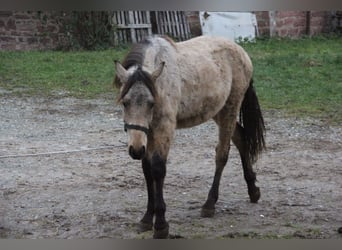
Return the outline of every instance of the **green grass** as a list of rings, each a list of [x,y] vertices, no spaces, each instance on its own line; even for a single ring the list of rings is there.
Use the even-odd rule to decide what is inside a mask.
[[[67,52],[49,51],[43,52],[39,51],[23,52],[0,52],[0,87],[9,90],[31,94],[43,94],[45,95],[61,91],[73,96],[91,98],[106,93],[113,92],[112,84],[114,73],[114,59],[121,59],[128,49],[119,49],[117,50],[110,50],[91,52],[86,51],[76,52]]]
[[[261,40],[254,43],[242,44],[252,59],[254,67],[254,85],[257,91],[261,104],[264,109],[279,109],[284,110],[292,115],[301,116],[314,116],[333,123],[342,122],[342,37],[331,37],[329,38],[319,37],[310,39],[308,38],[296,40],[282,39]]]
[[[254,79],[256,91],[263,109],[277,109],[286,111],[289,115],[304,116],[312,116],[336,123],[342,122],[342,37],[320,37],[311,39],[305,38],[296,40],[284,39],[272,39],[258,40],[254,43],[243,43],[242,45],[251,57],[254,65]],[[93,98],[106,93],[113,93],[112,83],[114,74],[113,59],[122,59],[129,49],[121,48],[101,51],[63,52],[50,51],[42,52],[0,52],[0,88],[19,93],[36,94],[49,94],[59,92],[64,92],[79,98]]]

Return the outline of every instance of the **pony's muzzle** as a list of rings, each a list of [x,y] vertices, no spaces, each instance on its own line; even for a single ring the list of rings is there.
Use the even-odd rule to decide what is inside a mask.
[[[145,157],[146,151],[147,140],[147,136],[143,131],[132,129],[130,129],[127,131],[129,139],[128,140],[128,152],[131,157],[135,160],[140,160]]]
[[[141,160],[145,155],[146,150],[145,146],[140,147],[138,150],[133,147],[134,146],[129,146],[129,155],[135,160]]]

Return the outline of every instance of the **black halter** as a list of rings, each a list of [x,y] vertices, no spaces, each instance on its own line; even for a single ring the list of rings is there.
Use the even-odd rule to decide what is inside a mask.
[[[144,132],[147,136],[150,132],[150,129],[149,128],[138,125],[130,124],[125,123],[124,126],[124,130],[126,133],[128,129],[138,130]]]

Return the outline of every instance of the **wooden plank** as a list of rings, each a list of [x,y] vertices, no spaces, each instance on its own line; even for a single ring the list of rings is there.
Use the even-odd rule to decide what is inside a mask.
[[[139,24],[138,11],[132,11],[133,13],[133,17],[134,17],[132,22],[129,23],[132,24],[132,23],[135,24]]]
[[[152,27],[151,23],[150,12],[148,11],[144,12],[146,13],[146,23],[148,23],[150,27],[148,29],[148,36],[151,36],[152,34]]]
[[[141,29],[135,29],[136,33],[135,31],[136,39],[138,41],[142,40],[141,39]]]
[[[122,23],[127,25],[128,23],[129,25],[129,11],[125,11],[121,12],[123,13],[123,22]]]
[[[135,32],[134,28],[130,28],[131,41],[134,43],[136,43],[137,42],[135,34]],[[129,11],[128,16],[129,14],[129,24],[135,23],[134,22],[134,13],[133,11]]]
[[[120,24],[124,25],[127,24],[127,12],[125,11],[121,11],[120,14]],[[127,38],[127,34],[126,30],[121,30],[121,43],[126,43],[128,42]]]
[[[161,12],[159,11],[155,12],[157,13],[156,16],[157,14],[156,20],[157,18],[157,26],[158,34],[162,34],[162,27]]]
[[[160,34],[161,34],[160,31],[160,25],[161,27],[159,17],[159,13],[157,10],[155,13],[155,18],[157,29],[157,33]]]
[[[151,25],[143,24],[130,24],[126,25],[118,25],[117,27],[121,29],[129,29],[134,28],[138,29],[145,28],[149,28],[150,26]]]
[[[117,23],[116,20],[117,13],[115,12],[114,11],[111,19],[111,25],[114,25],[112,26],[117,27],[116,24]],[[114,32],[114,45],[117,45],[118,43],[118,34],[116,29],[112,32]]]
[[[125,24],[125,13],[122,11],[120,11],[119,14],[118,24]]]
[[[160,12],[160,22],[161,20],[160,27],[161,27],[160,34],[165,34],[165,29],[164,25],[165,21],[164,20],[165,14],[164,10],[163,12]]]
[[[176,26],[176,37],[177,37],[180,39],[178,40],[182,40],[179,38],[182,36],[182,28],[180,16],[180,11],[175,11],[174,14]]]
[[[142,23],[144,23],[149,24],[150,22],[151,21],[147,19],[147,11],[142,11],[141,14],[142,19]]]
[[[184,29],[182,23],[181,25],[182,21],[182,17],[181,12],[177,12],[176,15],[177,13],[178,21],[178,26],[180,30],[179,39],[182,40],[184,39],[182,38],[184,33]]]
[[[163,14],[163,34],[164,34],[168,33],[167,18],[167,12],[166,10]]]
[[[179,35],[181,41],[182,39],[182,35],[183,37],[184,31],[183,26],[181,24],[182,20],[181,16],[181,12],[177,12],[177,16],[179,25],[178,25],[180,30],[180,34]]]
[[[137,23],[141,24],[145,22],[143,21],[142,16],[142,11],[138,11],[137,15],[138,19],[138,22]]]
[[[169,13],[167,10],[165,13],[165,27],[168,34],[172,34],[170,22],[169,17]]]
[[[175,37],[176,36],[176,32],[175,25],[176,27],[174,20],[173,21],[174,11],[169,11],[170,23],[172,37],[173,36]]]
[[[172,34],[171,26],[170,24],[170,20],[169,11],[166,11],[166,13],[165,26],[168,34]]]
[[[117,27],[121,29],[128,29],[135,28],[139,29],[144,28],[149,28],[152,26],[149,24],[128,24],[126,25],[118,25]]]

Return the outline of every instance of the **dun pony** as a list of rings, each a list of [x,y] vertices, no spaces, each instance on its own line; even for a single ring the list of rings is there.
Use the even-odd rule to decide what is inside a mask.
[[[118,101],[123,107],[124,128],[128,135],[128,153],[133,159],[141,160],[148,193],[147,209],[139,224],[139,231],[154,230],[154,238],[167,238],[169,233],[169,226],[165,216],[166,205],[163,196],[163,186],[166,173],[166,164],[175,129],[192,127],[212,119],[216,122],[219,132],[219,139],[216,149],[216,168],[213,182],[206,201],[201,210],[201,217],[212,217],[215,212],[215,204],[218,200],[220,179],[224,168],[227,163],[231,139],[239,151],[249,196],[251,202],[256,203],[260,197],[260,189],[255,185],[256,175],[251,167],[265,147],[265,127],[257,96],[252,84],[253,67],[250,59],[246,52],[237,44],[223,38],[199,37],[184,42],[174,43],[169,37],[153,36],[133,46],[122,63],[115,62],[116,74],[114,84],[119,90]]]

